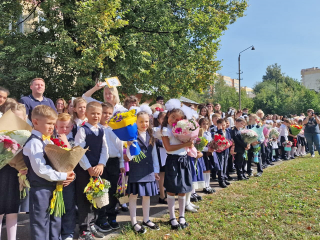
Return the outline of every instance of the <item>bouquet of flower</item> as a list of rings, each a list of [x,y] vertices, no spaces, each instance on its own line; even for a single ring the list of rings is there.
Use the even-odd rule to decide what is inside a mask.
[[[253,148],[254,160],[253,158],[254,163],[259,163],[259,153],[261,148],[260,144],[256,144],[258,145],[253,146]]]
[[[258,134],[254,131],[250,129],[245,129],[240,131],[241,135],[241,136],[243,140],[246,144],[250,144],[254,142],[258,141]]]
[[[264,127],[257,125],[250,130],[252,130],[257,133],[258,137],[258,141],[262,142],[265,138],[264,136],[263,129],[264,131]]]
[[[284,147],[284,151],[291,151],[291,148],[293,143],[290,141],[286,141],[282,143],[283,147]]]
[[[232,146],[232,142],[228,140],[224,137],[222,135],[216,134],[215,133],[213,140],[209,143],[208,148],[217,152],[221,152]]]
[[[79,146],[73,147],[72,149],[68,149],[64,142],[55,138],[50,140],[52,140],[54,144],[47,144],[45,147],[45,152],[53,168],[54,169],[59,172],[68,172],[73,170],[79,162],[87,150],[82,148]],[[65,213],[65,207],[63,197],[63,186],[61,182],[58,182],[54,191],[52,199],[51,199],[49,212],[54,215],[60,217]]]
[[[195,141],[194,145],[198,152],[199,150],[200,152],[203,151],[204,147],[206,147],[208,143],[207,139],[204,137],[198,137]]]
[[[85,188],[84,191],[85,194],[90,203],[92,203],[95,208],[101,208],[109,204],[108,191],[108,190],[111,186],[109,181],[102,179],[99,177],[95,179],[91,177],[89,182]]]
[[[290,127],[292,135],[297,136],[299,134],[303,127],[299,125],[291,125]]]
[[[174,136],[182,142],[187,142],[192,141],[198,138],[199,130],[199,126],[197,122],[192,119],[188,120],[181,120],[179,121],[175,124],[173,124],[172,132]],[[197,155],[197,150],[194,146],[194,148],[189,148],[187,149],[188,155],[192,157],[196,157]]]
[[[130,110],[130,111],[122,113],[118,113],[111,118],[109,122],[109,126],[113,129],[113,131],[116,135],[121,141],[133,141],[129,148],[131,156],[134,156],[133,161],[138,162],[142,159],[146,157],[142,151],[141,150],[139,144],[136,144],[138,136],[138,131],[136,123],[137,119],[136,114],[136,109],[135,109]]]
[[[12,158],[14,157],[17,152],[17,151],[21,149],[21,146],[16,140],[12,139],[9,136],[3,135],[1,136],[0,137],[0,169],[2,169],[5,165],[9,163]]]
[[[123,172],[120,177],[119,177],[117,189],[115,194],[113,195],[119,200],[120,204],[123,204],[129,202],[129,198],[126,192],[127,188],[127,184],[125,182],[125,176]]]
[[[275,128],[272,128],[269,133],[269,139],[278,139],[278,138],[280,134]]]

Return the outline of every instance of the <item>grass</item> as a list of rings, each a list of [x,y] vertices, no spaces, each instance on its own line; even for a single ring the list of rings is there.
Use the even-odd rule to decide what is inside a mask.
[[[235,182],[227,188],[215,194],[205,196],[203,201],[199,203],[200,208],[198,213],[186,213],[186,220],[190,225],[187,229],[178,231],[172,231],[168,225],[169,215],[167,214],[161,219],[155,221],[161,226],[161,231],[153,231],[149,230],[145,235],[136,235],[131,229],[129,225],[124,228],[121,235],[116,239],[320,239],[319,213],[320,201],[320,159],[318,155],[316,158],[298,158],[294,160],[284,162],[280,165],[266,168],[261,178],[252,178],[247,181]],[[176,215],[178,218],[178,211]]]

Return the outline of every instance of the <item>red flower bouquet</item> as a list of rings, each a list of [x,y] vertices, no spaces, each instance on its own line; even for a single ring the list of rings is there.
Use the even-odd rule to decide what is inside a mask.
[[[209,143],[208,148],[217,152],[221,152],[232,146],[232,142],[228,140],[224,137],[222,135],[216,134],[215,133],[213,140]]]

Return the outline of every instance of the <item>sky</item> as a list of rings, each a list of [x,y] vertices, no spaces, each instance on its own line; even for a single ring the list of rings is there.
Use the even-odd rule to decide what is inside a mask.
[[[252,45],[255,47],[255,51],[247,50],[241,54],[241,70],[243,73],[241,76],[241,86],[253,87],[258,82],[262,81],[262,77],[265,73],[268,66],[276,63],[281,66],[282,72],[286,75],[301,81],[301,69],[316,67],[320,67],[320,31],[319,27],[320,21],[320,0],[249,0],[249,6],[245,12],[246,16],[240,18],[233,24],[229,26],[229,28],[221,38],[221,47],[217,54],[217,60],[222,60],[221,69],[218,73],[229,77],[238,79],[238,56],[241,51]]]

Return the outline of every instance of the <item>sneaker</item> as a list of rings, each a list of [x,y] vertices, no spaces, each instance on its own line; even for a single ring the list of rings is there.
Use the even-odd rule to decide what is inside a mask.
[[[207,190],[208,188],[208,193],[211,194],[216,192],[214,188],[208,187]]]
[[[262,172],[258,172],[256,175],[256,177],[261,177],[262,176]]]
[[[314,158],[315,156],[315,154],[312,154],[311,157]]]
[[[116,222],[115,218],[114,220],[108,221],[108,222],[112,229],[119,229],[120,227],[120,225]]]
[[[198,200],[195,196],[191,194],[190,201],[193,202],[198,202]]]
[[[193,193],[192,195],[197,198],[198,201],[201,201],[202,199],[203,198],[196,193]]]
[[[191,212],[196,213],[197,211],[197,209],[193,208],[189,203],[185,208],[185,210]]]
[[[107,222],[97,224],[96,222],[95,227],[99,232],[105,233],[111,231],[112,229],[109,223],[106,221]]]
[[[78,240],[94,240],[93,236],[92,236],[91,232],[84,232],[79,236]]]
[[[98,232],[94,225],[91,225],[90,227],[90,231],[92,235],[96,238],[104,238],[104,235],[102,233]]]

